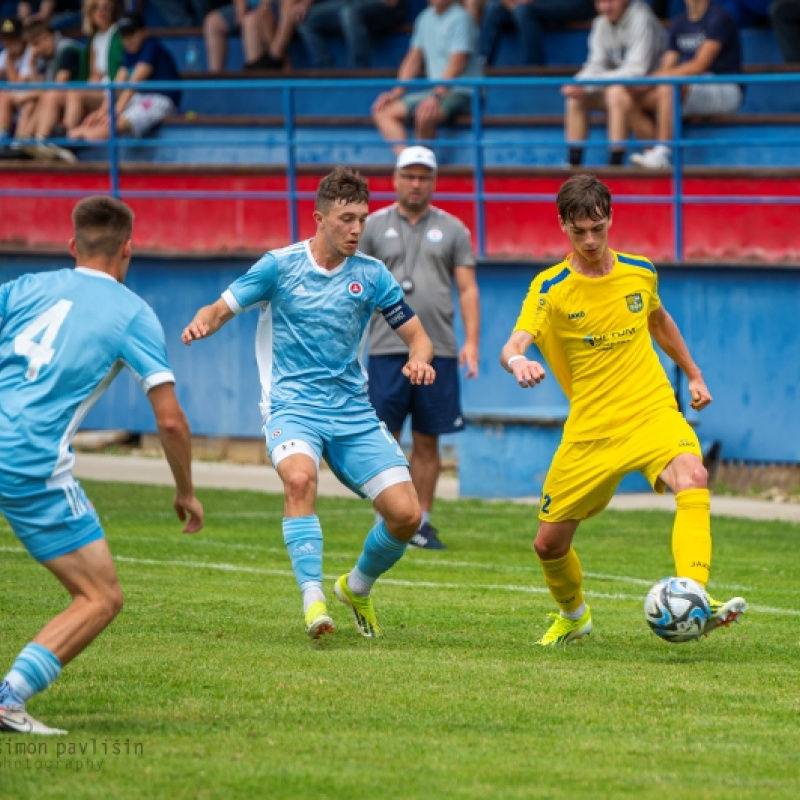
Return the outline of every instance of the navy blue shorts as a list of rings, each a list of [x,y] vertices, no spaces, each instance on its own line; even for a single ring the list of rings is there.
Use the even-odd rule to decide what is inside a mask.
[[[437,373],[434,383],[429,386],[413,386],[402,373],[402,368],[407,361],[407,356],[403,355],[370,356],[368,365],[369,381],[368,387],[370,400],[379,418],[391,432],[396,433],[402,429],[406,417],[410,414],[412,430],[424,434],[436,436],[460,431],[464,426],[461,407],[458,362],[456,358],[435,357],[431,363]]]

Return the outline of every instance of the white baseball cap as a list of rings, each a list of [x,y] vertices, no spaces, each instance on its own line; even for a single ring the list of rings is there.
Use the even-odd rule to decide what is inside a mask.
[[[421,165],[429,168],[434,171],[438,169],[435,155],[432,150],[422,146],[411,146],[406,148],[399,154],[396,164],[396,169],[400,169],[414,165]]]

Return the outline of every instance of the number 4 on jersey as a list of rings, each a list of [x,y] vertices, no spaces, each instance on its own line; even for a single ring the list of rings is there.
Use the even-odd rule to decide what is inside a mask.
[[[39,316],[14,338],[14,352],[28,359],[28,367],[26,373],[26,379],[32,381],[37,379],[42,366],[49,364],[55,353],[52,345],[73,304],[72,301],[62,299]],[[40,334],[42,334],[39,342],[34,339]]]

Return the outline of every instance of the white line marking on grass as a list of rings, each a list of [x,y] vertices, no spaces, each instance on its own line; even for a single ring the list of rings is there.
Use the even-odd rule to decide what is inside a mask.
[[[289,570],[269,569],[224,563],[175,560],[162,560],[120,556],[115,556],[114,560],[121,563],[208,570],[279,577],[293,577],[293,572]],[[472,584],[426,581],[415,581],[382,577],[380,584],[411,588],[429,588],[441,590],[455,590],[462,591],[472,589],[532,594],[547,594],[548,590],[544,587],[501,584]],[[641,596],[622,593],[606,593],[587,591],[586,597],[619,600],[641,600]],[[750,605],[747,610],[781,615],[800,616],[800,610],[775,608],[766,606]],[[0,552],[23,554],[27,552],[22,548],[0,546]],[[339,575],[324,575],[325,580],[335,580]],[[640,579],[629,579],[638,583]]]

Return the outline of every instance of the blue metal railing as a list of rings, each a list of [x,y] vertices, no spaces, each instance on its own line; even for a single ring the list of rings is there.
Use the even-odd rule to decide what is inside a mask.
[[[256,93],[266,90],[279,91],[283,123],[282,145],[284,149],[287,186],[286,191],[250,191],[124,190],[120,178],[120,149],[135,140],[136,147],[162,147],[165,142],[158,138],[132,140],[118,135],[112,114],[110,121],[110,136],[105,145],[108,155],[109,194],[123,198],[284,199],[287,204],[291,241],[298,238],[297,202],[314,198],[314,193],[297,190],[298,150],[309,143],[298,139],[296,103],[298,93],[312,91],[339,92],[344,99],[356,88],[375,90],[375,95],[399,82],[389,79],[290,79],[197,80],[176,82],[147,82],[147,91],[196,90],[212,92],[241,91]],[[614,203],[642,203],[672,206],[674,261],[683,261],[684,206],[708,203],[798,205],[800,196],[777,196],[685,195],[683,181],[684,149],[698,145],[698,141],[684,138],[680,96],[680,88],[687,84],[733,82],[743,85],[760,84],[798,85],[800,74],[776,74],[619,79],[610,80],[596,79],[581,81],[581,85],[655,85],[667,83],[673,86],[673,139],[669,143],[674,153],[670,194],[656,195],[615,194]],[[465,79],[435,82],[472,90],[469,150],[472,154],[473,192],[436,193],[439,200],[470,201],[474,204],[478,256],[486,256],[486,202],[534,203],[553,202],[553,194],[493,193],[486,192],[486,152],[492,148],[532,145],[530,139],[497,139],[486,133],[483,123],[483,96],[497,88],[515,89],[559,87],[575,82],[561,77],[494,77],[487,79]],[[42,83],[25,85],[25,89],[31,91],[55,89],[61,91],[79,88],[103,90],[108,94],[109,108],[114,109],[115,94],[124,89],[141,89],[143,84],[84,84]],[[0,188],[0,198],[20,196],[80,197],[88,194],[85,190]],[[733,127],[731,135],[701,140],[704,147],[763,146],[763,141],[736,134]],[[800,129],[790,128],[789,135],[769,138],[769,145],[800,145]],[[556,138],[537,138],[534,145],[538,147],[568,147],[563,135]],[[209,142],[172,139],[168,145],[182,148],[207,147]],[[349,144],[351,138],[333,133],[325,138],[325,145]],[[52,143],[77,147],[98,147],[98,142],[82,143],[53,138]],[[437,138],[436,147],[463,146],[463,140]],[[593,138],[586,145],[594,148],[609,147],[608,138]],[[431,85],[427,80],[404,82],[408,89],[421,89]],[[0,90],[19,91],[19,84],[0,84]],[[656,141],[627,141],[624,145],[647,146]],[[374,192],[375,199],[393,199],[392,193]],[[390,149],[386,144],[387,169],[391,169]],[[251,142],[260,143],[259,137],[254,135]]]

